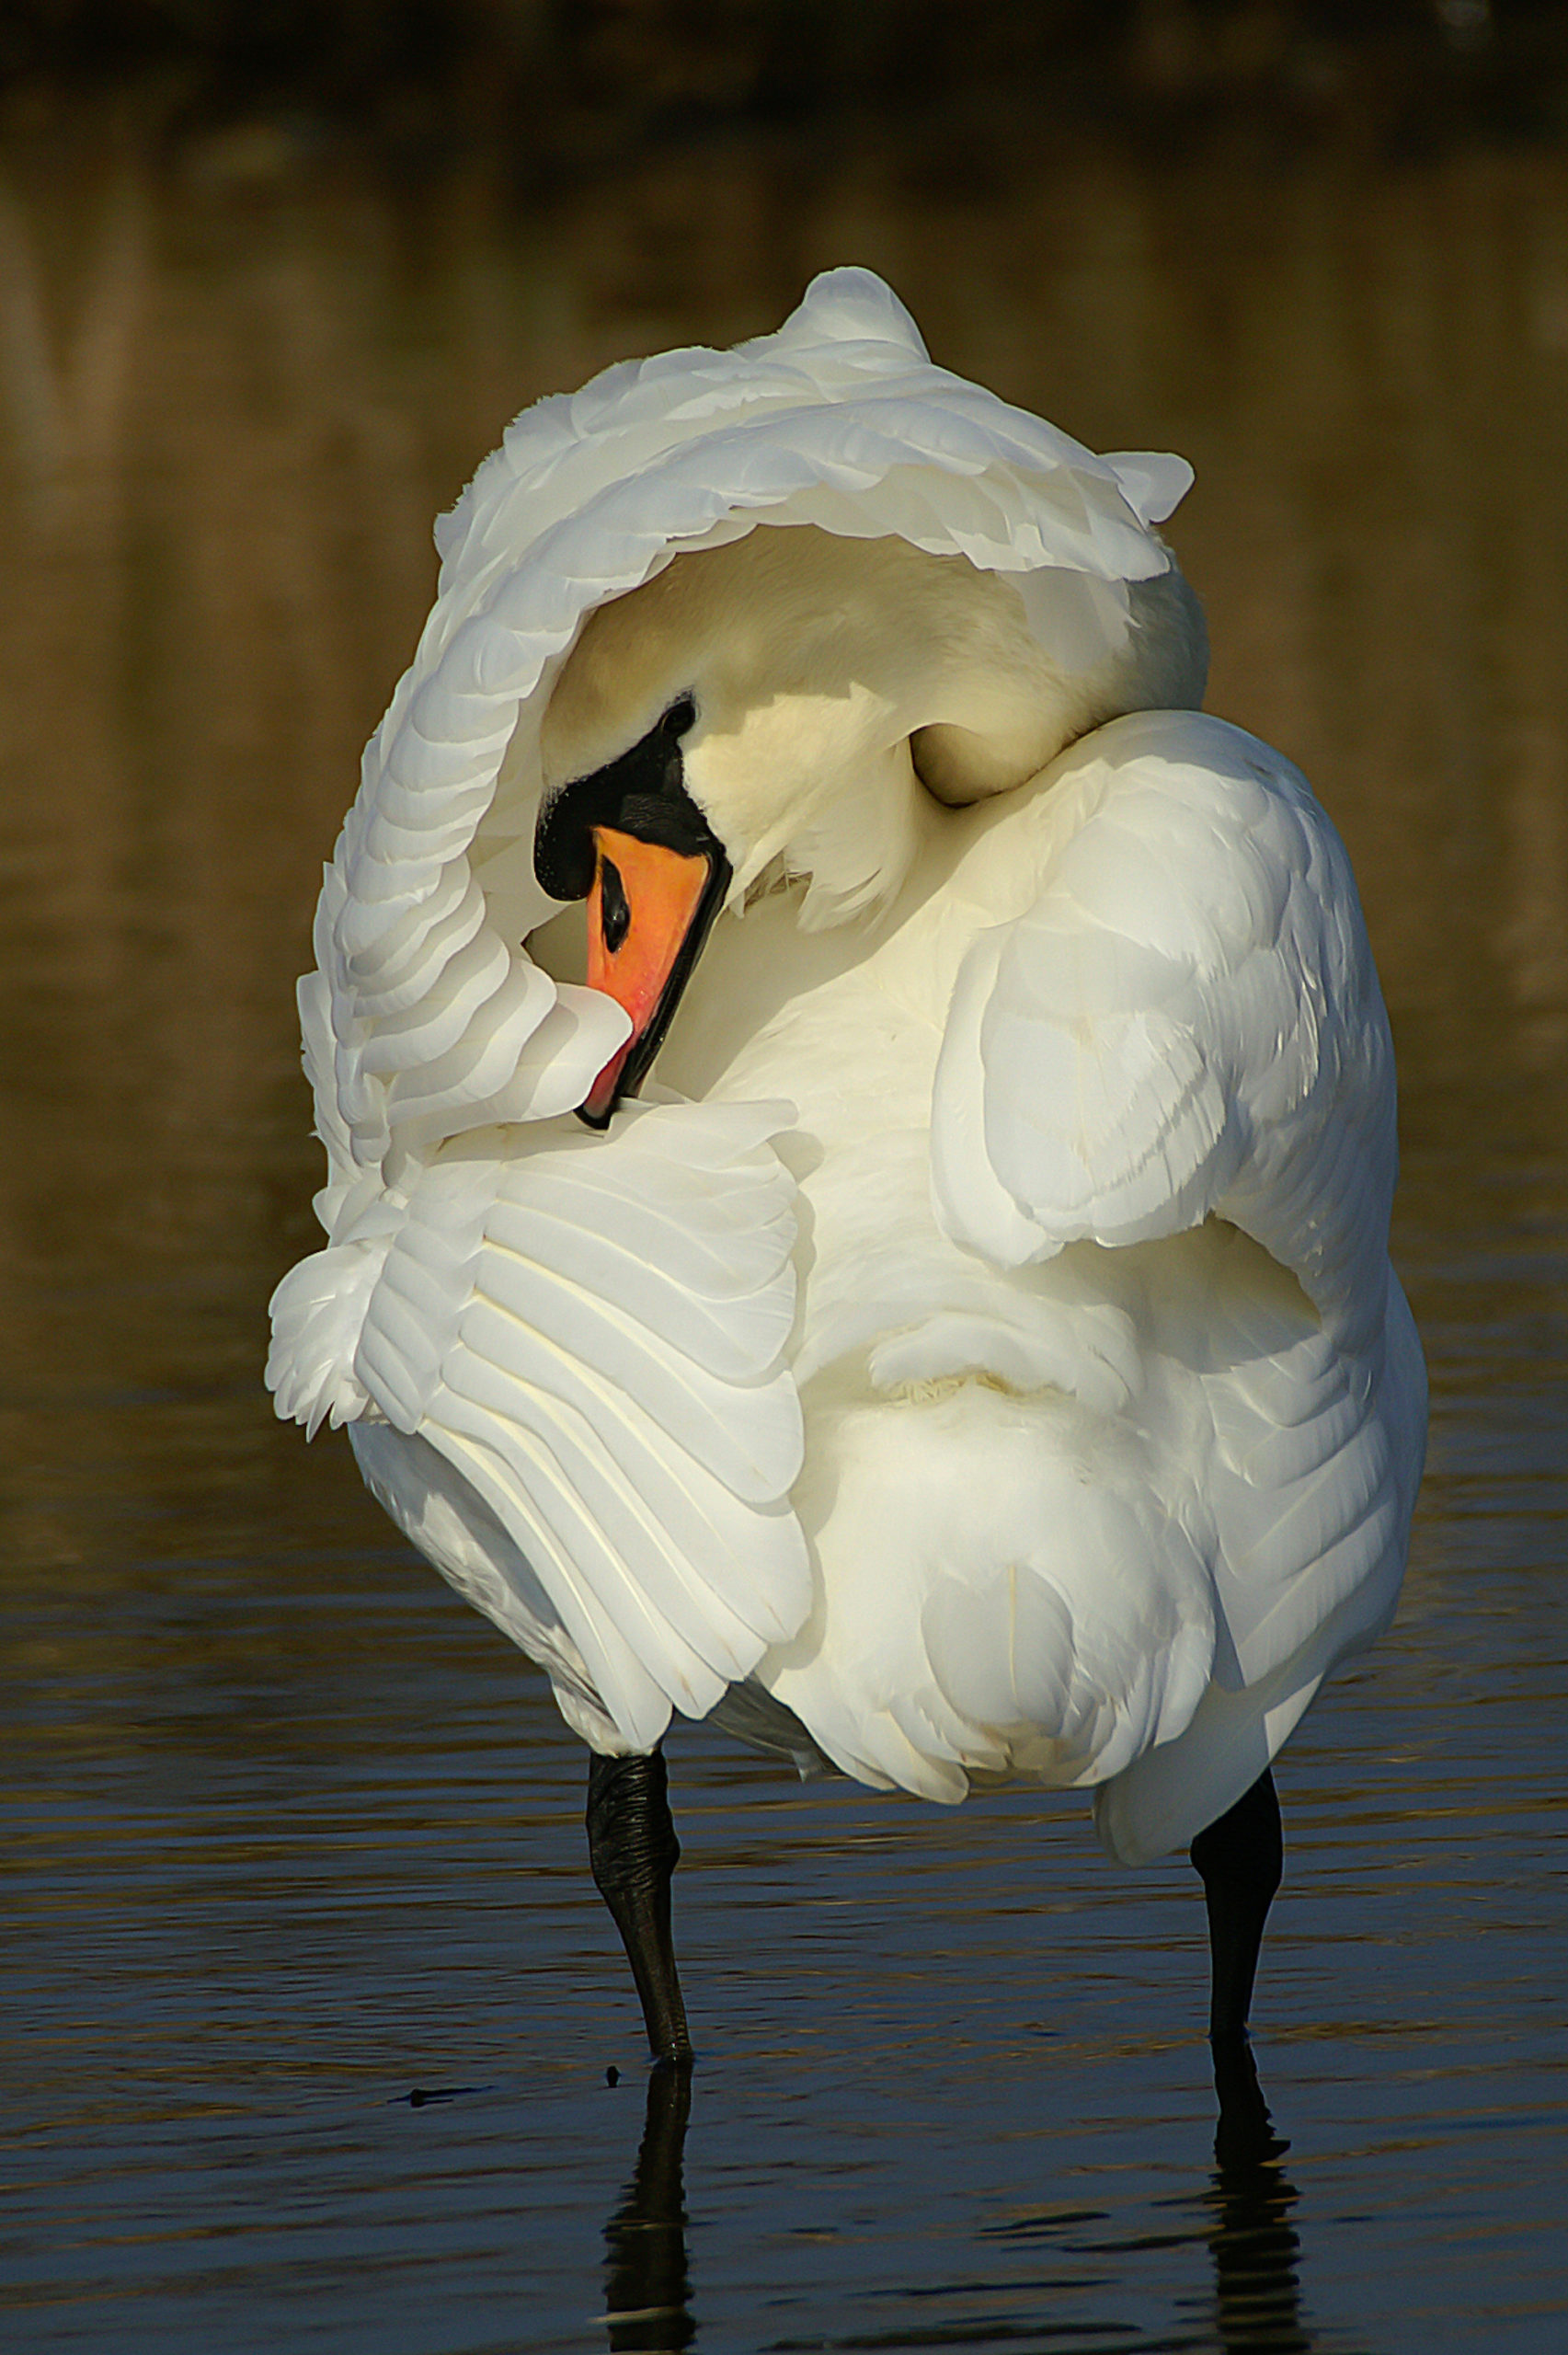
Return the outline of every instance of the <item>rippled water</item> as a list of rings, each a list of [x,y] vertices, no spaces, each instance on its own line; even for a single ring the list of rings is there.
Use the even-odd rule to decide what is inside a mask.
[[[0,1567],[7,1809],[0,2333],[29,2348],[132,2350],[851,2348],[1555,2349],[1568,2341],[1568,2087],[1564,2081],[1568,1110],[1568,167],[1556,155],[1474,154],[1401,167],[1303,158],[1288,172],[1081,152],[979,199],[944,195],[864,155],[807,176],[732,149],[662,165],[540,221],[512,221],[483,184],[397,192],[269,144],[191,143],[170,161],[39,125],[11,134],[0,184],[0,388],[7,404],[0,663],[5,708],[0,1206]],[[1303,759],[1355,851],[1401,1043],[1406,1163],[1396,1243],[1433,1364],[1433,1453],[1400,1623],[1310,1716],[1279,1769],[1290,1855],[1255,2006],[1258,2060],[1287,2153],[1277,2165],[1216,2165],[1197,1884],[1182,1863],[1124,1877],[1102,1861],[1082,1807],[1007,1795],[947,1813],[828,1783],[801,1789],[699,1729],[672,1740],[684,1976],[702,2054],[684,2136],[675,2092],[645,2081],[634,1996],[581,1851],[582,1758],[520,1660],[393,1541],[337,1444],[278,1429],[258,1386],[266,1293],[307,1241],[315,1171],[291,1005],[320,862],[432,583],[427,526],[519,403],[624,351],[772,325],[815,266],[856,257],[895,277],[944,358],[1103,445],[1176,445],[1200,468],[1175,536],[1213,622],[1216,705]]]

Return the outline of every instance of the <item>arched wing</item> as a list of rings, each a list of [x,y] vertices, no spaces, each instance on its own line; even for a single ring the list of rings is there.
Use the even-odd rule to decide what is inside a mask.
[[[1347,857],[1329,821],[1291,764],[1242,731],[1203,715],[1139,714],[1110,724],[1064,759],[1049,788],[1059,817],[1038,897],[1022,917],[980,937],[960,968],[933,1092],[933,1165],[938,1215],[954,1239],[1007,1266],[1046,1259],[1075,1240],[1116,1246],[1179,1233],[1216,1214],[1248,1234],[1297,1278],[1334,1338],[1351,1346],[1381,1328],[1386,1293],[1388,1223],[1396,1167],[1393,1067],[1387,1022]]]
[[[761,524],[808,523],[851,536],[894,536],[1058,592],[1053,612],[1080,591],[1085,665],[1118,648],[1130,626],[1129,584],[1159,576],[1172,560],[1151,528],[1182,497],[1191,471],[1173,456],[1104,457],[932,364],[906,312],[868,272],[843,270],[820,277],[783,330],[731,351],[689,350],[611,369],[578,393],[544,401],[519,419],[440,530],[441,589],[415,656],[364,755],[361,787],[326,869],[315,924],[315,971],[300,986],[301,1024],[329,1178],[315,1204],[338,1258],[318,1255],[279,1288],[269,1378],[285,1414],[352,1422],[365,1408],[352,1363],[362,1314],[405,1195],[452,1142],[503,1123],[526,1132],[578,1107],[627,1031],[626,1015],[606,994],[552,980],[529,954],[529,936],[557,910],[533,875],[532,836],[543,787],[539,730],[556,678],[589,613],[653,576],[681,550],[717,546]]]
[[[335,1242],[363,1172],[394,1185],[447,1139],[495,1122],[546,1119],[578,1103],[625,1031],[621,1017],[597,994],[551,982],[529,958],[523,940],[555,911],[532,872],[532,833],[542,790],[539,731],[552,686],[589,612],[656,574],[679,550],[719,545],[765,523],[810,523],[850,536],[894,536],[1012,575],[1082,580],[1094,631],[1086,663],[1120,643],[1128,626],[1128,584],[1162,574],[1171,558],[1149,525],[1175,505],[1191,476],[1178,458],[1104,458],[931,363],[906,313],[869,273],[840,270],[818,280],[784,330],[730,352],[691,350],[612,369],[576,395],[546,400],[521,417],[440,530],[441,589],[416,655],[366,752],[361,788],[326,875],[315,934],[320,984],[306,983],[319,1121],[333,1168],[322,1212]]]

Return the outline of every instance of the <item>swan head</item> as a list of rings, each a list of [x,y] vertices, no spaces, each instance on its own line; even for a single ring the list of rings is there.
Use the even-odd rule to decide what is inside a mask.
[[[1207,661],[1201,613],[1175,566],[1148,580],[1108,584],[1066,569],[1007,578],[895,538],[852,539],[806,525],[768,525],[717,547],[678,554],[654,578],[589,615],[552,694],[540,741],[544,789],[535,836],[535,873],[554,899],[589,901],[589,982],[616,996],[632,1017],[633,1034],[582,1107],[584,1119],[601,1127],[651,1063],[715,915],[774,877],[805,881],[798,919],[807,930],[876,916],[896,896],[942,810],[1023,786],[1082,733],[1125,710],[1200,704]]]

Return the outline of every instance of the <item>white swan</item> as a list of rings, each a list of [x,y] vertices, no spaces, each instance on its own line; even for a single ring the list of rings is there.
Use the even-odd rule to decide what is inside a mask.
[[[329,1243],[279,1286],[269,1376],[280,1415],[347,1424],[369,1486],[433,1564],[547,1670],[564,1714],[596,1752],[589,1819],[595,1869],[628,1944],[656,2052],[689,2051],[668,1930],[671,1833],[658,1746],[673,1709],[870,1783],[950,1801],[999,1776],[1092,1788],[1101,1838],[1128,1862],[1191,1842],[1210,1898],[1216,2036],[1240,2037],[1279,1850],[1269,1762],[1335,1662],[1387,1624],[1402,1574],[1425,1429],[1421,1350],[1386,1248],[1396,1153],[1388,1027],[1345,850],[1295,769],[1240,729],[1199,714],[1207,654],[1199,609],[1155,530],[1191,480],[1172,456],[1099,456],[930,362],[908,314],[869,273],[835,270],[774,337],[621,367],[522,416],[441,529],[439,601],[376,737],[324,886],[300,1011],[329,1182],[316,1203]]]

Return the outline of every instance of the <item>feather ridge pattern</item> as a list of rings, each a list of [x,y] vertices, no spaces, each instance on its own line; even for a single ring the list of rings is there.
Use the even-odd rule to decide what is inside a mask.
[[[801,1623],[810,1600],[805,1543],[790,1500],[804,1446],[797,1391],[784,1359],[794,1316],[793,1185],[766,1139],[782,1109],[627,1107],[611,1155],[593,1137],[542,1134],[531,1152],[500,1160],[470,1150],[422,1171],[380,1257],[360,1319],[352,1377],[371,1418],[420,1446],[417,1479],[383,1436],[366,1432],[359,1442],[378,1494],[442,1569],[547,1668],[604,1746],[647,1747],[676,1707],[699,1716]],[[431,1537],[421,1488],[454,1475],[471,1488],[506,1539],[501,1582],[476,1592],[468,1546]],[[748,1204],[741,1250],[718,1249],[702,1222],[707,1182],[735,1225]],[[292,1279],[303,1318],[336,1270],[307,1288],[308,1260]],[[448,1493],[459,1519],[472,1503]]]
[[[1397,1166],[1388,1027],[1344,848],[1297,771],[1253,738],[1205,715],[1136,714],[1111,723],[1059,762],[1054,791],[1079,806],[1034,905],[998,936],[978,942],[959,980],[933,1093],[933,1175],[940,1218],[956,1238],[1012,1265],[1046,1258],[1080,1238],[1115,1247],[1185,1231],[1213,1215],[1230,1220],[1296,1276],[1333,1333],[1357,1348],[1382,1326],[1389,1214]]]

